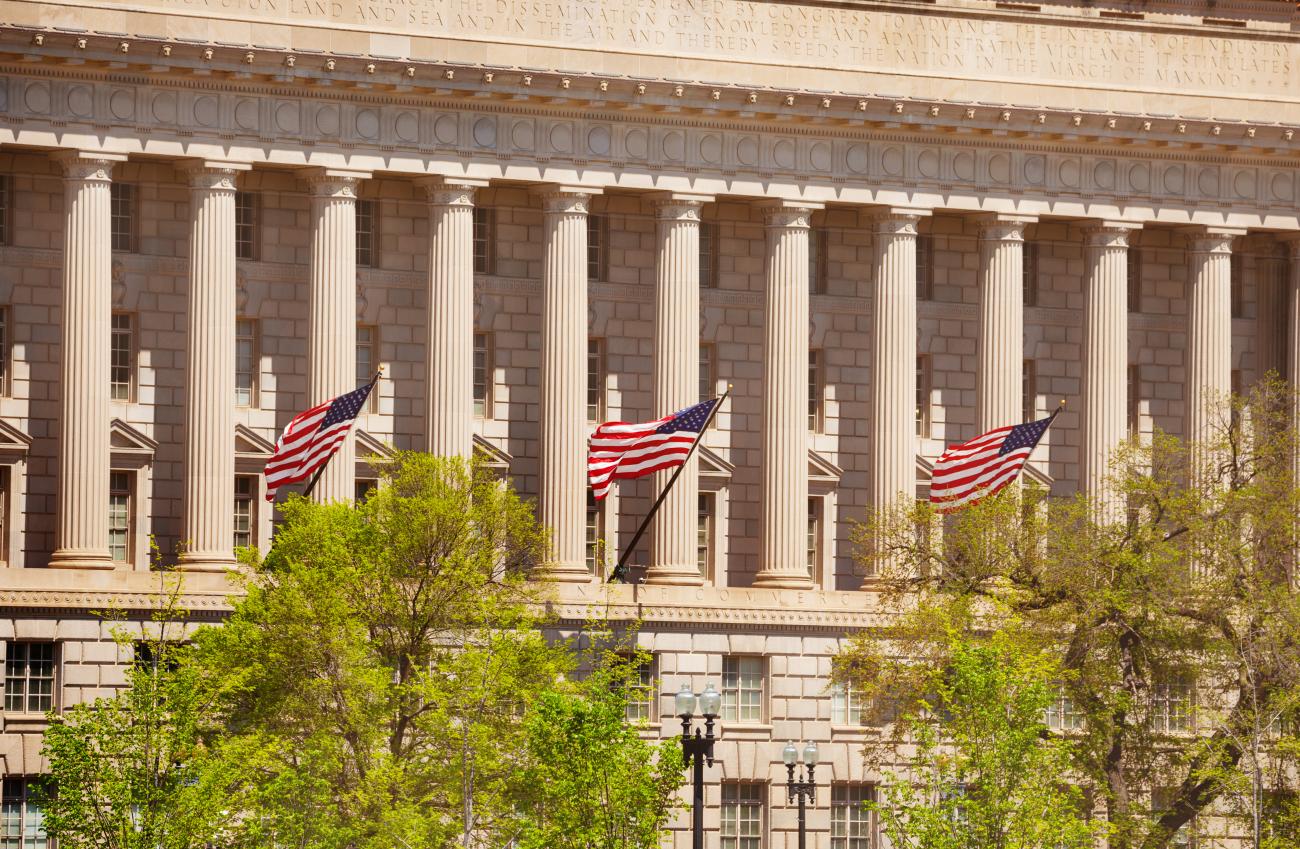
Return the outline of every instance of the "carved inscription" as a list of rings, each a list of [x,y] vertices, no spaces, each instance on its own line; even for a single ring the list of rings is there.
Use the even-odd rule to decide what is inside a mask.
[[[68,4],[160,9],[180,14],[305,24],[343,25],[371,31],[621,52],[644,53],[921,75],[1108,86],[1189,93],[1262,94],[1285,99],[1300,87],[1300,49],[1294,41],[1184,34],[1090,25],[1078,20],[1052,23],[949,16],[876,9],[833,8],[746,0],[87,0],[54,0]]]

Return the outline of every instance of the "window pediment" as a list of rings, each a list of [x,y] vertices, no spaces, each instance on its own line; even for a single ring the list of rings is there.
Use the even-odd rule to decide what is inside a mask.
[[[151,459],[158,447],[158,443],[136,428],[124,422],[120,419],[114,417],[110,424],[110,447],[113,454]]]
[[[12,456],[17,455],[25,455],[30,449],[32,438],[19,428],[4,421],[0,420],[0,455]]]
[[[476,458],[482,460],[490,468],[499,473],[508,473],[514,457],[508,452],[478,434],[474,434],[472,438],[473,453]]]

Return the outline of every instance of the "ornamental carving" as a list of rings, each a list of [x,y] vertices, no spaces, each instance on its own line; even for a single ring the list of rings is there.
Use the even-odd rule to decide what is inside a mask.
[[[1188,238],[1188,249],[1190,253],[1199,254],[1225,255],[1230,256],[1232,252],[1232,246],[1237,234],[1230,234],[1209,232],[1194,235]]]
[[[919,231],[919,222],[924,215],[920,212],[891,212],[878,214],[871,218],[871,233],[881,236],[906,237],[916,238]]]
[[[1108,249],[1126,249],[1130,246],[1129,238],[1135,227],[1115,224],[1105,224],[1085,227],[1083,232],[1085,244],[1089,248]]]
[[[236,190],[236,179],[239,172],[243,169],[206,165],[182,165],[181,168],[187,175],[189,186],[196,191],[229,194],[233,195]]]
[[[807,230],[811,228],[811,217],[816,207],[780,203],[765,207],[764,210],[767,226],[774,229],[784,229]]]
[[[988,221],[982,223],[979,228],[979,238],[984,241],[1023,243],[1024,239],[1024,232],[1028,222],[1021,221]]]
[[[586,216],[589,212],[592,193],[588,192],[568,189],[546,188],[537,192],[545,213],[551,215],[558,215],[562,214]]]
[[[355,200],[358,195],[359,184],[362,178],[358,176],[345,176],[329,174],[307,176],[307,180],[313,197],[344,200]]]
[[[112,169],[117,160],[96,158],[91,155],[75,154],[63,157],[55,157],[60,159],[66,180],[99,183],[110,183]]]
[[[664,199],[655,202],[656,218],[661,221],[673,221],[696,222],[700,221],[703,201],[674,199]]]

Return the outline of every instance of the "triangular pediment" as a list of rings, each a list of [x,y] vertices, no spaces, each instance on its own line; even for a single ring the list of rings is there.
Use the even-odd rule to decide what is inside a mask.
[[[374,456],[384,459],[392,458],[395,452],[392,446],[364,430],[356,429],[355,436],[356,455],[359,460]]]
[[[158,447],[158,443],[139,430],[124,422],[120,419],[114,418],[110,425],[110,440],[111,452],[152,456]]]
[[[500,471],[509,471],[514,458],[510,453],[499,447],[480,435],[474,434],[472,438],[473,452],[475,456],[485,462],[488,467]]]
[[[235,428],[235,452],[237,456],[252,457],[268,457],[274,453],[274,444],[243,424],[237,424]]]
[[[921,455],[916,455],[915,462],[916,473],[918,481],[929,482],[932,478],[934,467],[933,461]]]
[[[808,473],[810,481],[817,481],[825,483],[838,483],[843,475],[844,470],[816,451],[809,449],[808,454]]]
[[[0,420],[0,452],[9,454],[20,453],[26,453],[29,449],[32,441],[31,437],[19,428],[4,421]]]
[[[1024,468],[1023,477],[1029,482],[1050,491],[1055,481],[1053,477],[1041,469],[1030,463],[1027,463]]]
[[[730,480],[736,467],[727,461],[720,455],[707,446],[700,444],[695,453],[699,460],[698,473],[701,477]]]

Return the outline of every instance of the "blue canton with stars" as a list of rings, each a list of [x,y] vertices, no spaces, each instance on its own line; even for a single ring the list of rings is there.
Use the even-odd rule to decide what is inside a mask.
[[[702,430],[713,408],[719,400],[715,398],[700,403],[679,412],[670,420],[656,429],[656,433],[667,434],[682,431],[698,432]]]
[[[346,394],[337,397],[332,403],[320,425],[319,429],[324,430],[335,424],[350,420],[355,418],[366,401],[373,384],[366,385]]]
[[[1021,448],[1033,448],[1040,440],[1052,421],[1053,416],[1013,427],[1005,439],[999,451],[999,456],[1004,455]]]

